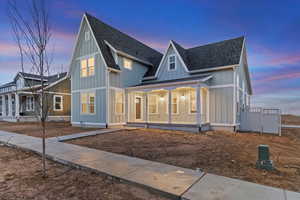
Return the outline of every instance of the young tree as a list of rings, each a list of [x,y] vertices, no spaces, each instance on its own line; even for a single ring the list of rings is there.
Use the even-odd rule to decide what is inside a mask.
[[[8,15],[11,23],[14,36],[18,46],[21,58],[21,63],[22,71],[24,71],[23,62],[23,54],[28,59],[32,67],[29,71],[40,76],[40,83],[38,96],[35,95],[34,98],[36,101],[37,108],[35,113],[38,119],[40,120],[42,129],[42,145],[43,153],[42,157],[43,171],[43,177],[46,177],[45,141],[46,122],[48,115],[49,106],[45,92],[45,75],[50,73],[49,72],[51,64],[48,51],[49,47],[49,43],[51,36],[51,28],[49,22],[49,11],[45,0],[28,0],[24,1],[8,0]],[[31,82],[26,84],[31,88],[33,94],[36,89]]]

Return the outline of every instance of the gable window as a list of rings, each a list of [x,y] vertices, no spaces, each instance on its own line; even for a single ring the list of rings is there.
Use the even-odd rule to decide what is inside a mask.
[[[115,109],[117,114],[123,114],[124,112],[124,96],[123,92],[116,92]]]
[[[171,104],[172,110],[172,114],[178,114],[178,95],[176,94],[172,94],[172,99]]]
[[[189,104],[191,105],[189,107],[190,111],[188,112],[192,113],[196,113],[197,112],[196,105],[196,91],[190,91],[190,100]]]
[[[95,93],[91,92],[89,93],[81,93],[81,113],[86,114],[94,114],[95,112]]]
[[[170,55],[168,58],[168,69],[169,71],[176,70],[176,55]]]
[[[93,76],[95,73],[95,61],[94,57],[91,57],[87,59],[82,59],[81,61],[80,76],[83,77]]]
[[[85,41],[91,40],[90,39],[90,33],[91,32],[87,31],[85,33]]]
[[[123,58],[123,62],[124,68],[131,70],[132,68],[132,60],[125,58]]]
[[[54,100],[53,103],[54,101],[54,106],[53,104],[54,109],[52,110],[57,111],[62,111],[63,109],[63,97],[61,96],[55,95],[53,96]]]
[[[149,95],[149,112],[150,114],[154,114],[158,113],[158,103],[157,96],[155,95]]]
[[[27,96],[26,99],[26,111],[34,111],[34,97],[32,96]]]

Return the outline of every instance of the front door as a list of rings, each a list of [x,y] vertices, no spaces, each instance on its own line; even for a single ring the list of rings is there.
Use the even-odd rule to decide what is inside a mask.
[[[135,112],[136,110],[135,114],[136,120],[141,120],[142,118],[142,98],[140,97],[135,97]]]

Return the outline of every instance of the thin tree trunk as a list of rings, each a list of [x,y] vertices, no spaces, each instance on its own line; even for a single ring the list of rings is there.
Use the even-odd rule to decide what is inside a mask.
[[[42,158],[43,172],[43,178],[46,178],[47,174],[46,173],[46,163],[45,148],[45,129],[46,129],[45,125],[45,121],[43,119],[42,124],[42,129],[43,133],[42,140],[43,146],[42,144],[43,152]]]

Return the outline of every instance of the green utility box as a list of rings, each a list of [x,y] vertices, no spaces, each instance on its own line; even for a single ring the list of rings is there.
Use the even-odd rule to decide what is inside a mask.
[[[258,150],[258,159],[256,163],[256,167],[260,169],[270,170],[274,170],[274,167],[272,159],[271,161],[270,159],[269,146],[267,145],[259,145]]]

